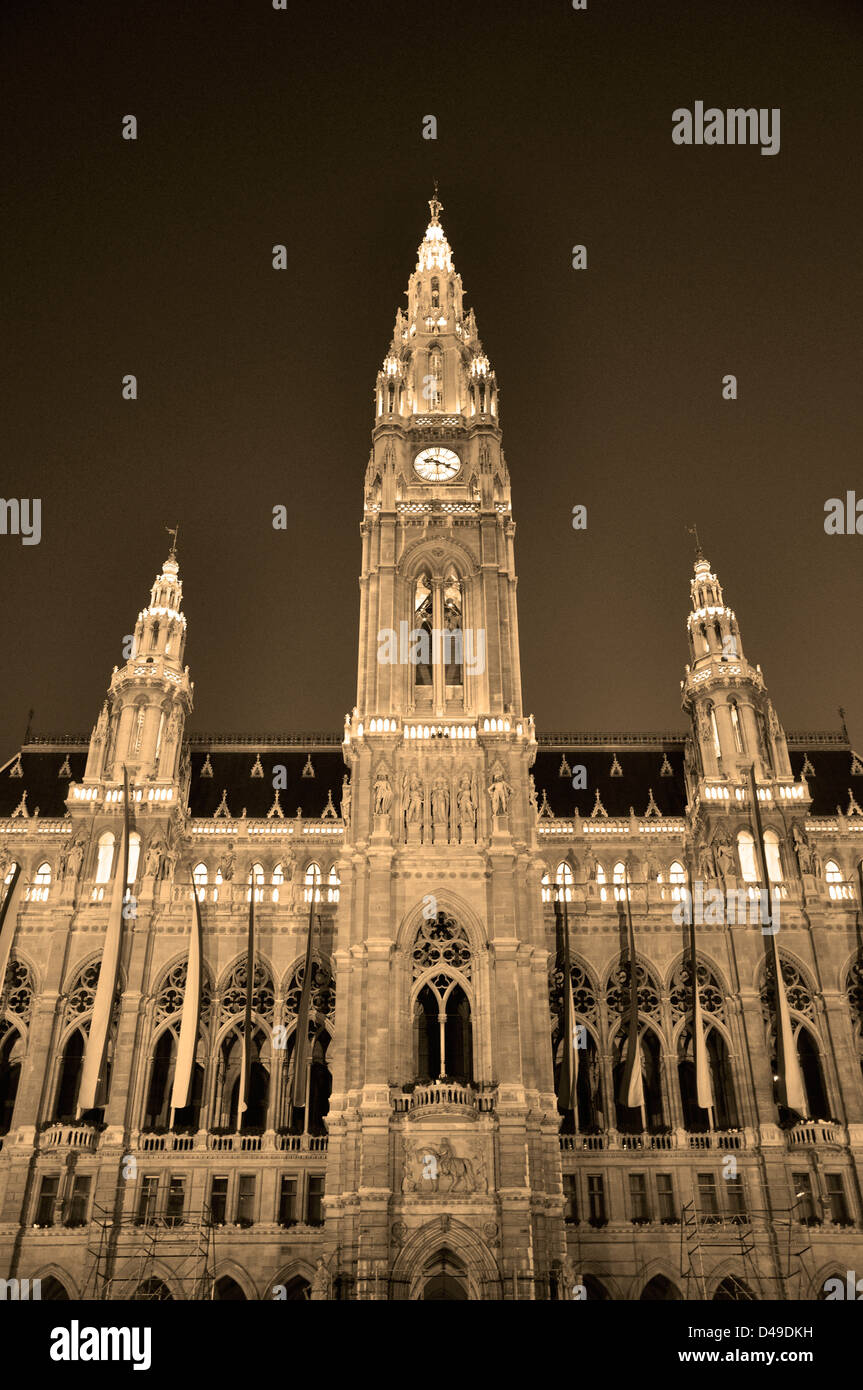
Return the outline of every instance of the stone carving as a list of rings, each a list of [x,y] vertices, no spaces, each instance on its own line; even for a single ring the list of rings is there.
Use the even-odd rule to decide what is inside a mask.
[[[148,847],[145,859],[145,876],[159,877],[162,861],[162,855],[164,851],[164,843],[158,839],[152,842]]]
[[[347,826],[350,824],[351,800],[352,793],[350,780],[344,775],[342,785],[342,793],[340,807],[342,818]]]
[[[325,1301],[330,1299],[332,1288],[332,1277],[323,1256],[319,1256],[312,1281],[310,1296],[312,1301]]]
[[[720,875],[723,879],[736,874],[736,866],[733,848],[729,837],[723,836],[717,840],[715,850],[716,864]]]
[[[80,835],[70,848],[66,864],[66,873],[73,878],[77,878],[83,862],[85,847],[84,838]]]
[[[233,843],[231,843],[219,862],[218,869],[221,874],[223,882],[229,882],[233,879],[235,857],[233,851]]]
[[[539,808],[535,780],[533,774],[530,774],[529,779],[529,803],[534,812],[538,812]]]
[[[403,798],[406,804],[406,814],[408,823],[416,824],[422,821],[424,797],[422,782],[416,774],[411,774],[409,779],[405,779],[406,785]]]
[[[431,798],[432,816],[434,827],[441,828],[444,832],[448,829],[450,800],[449,791],[444,778],[441,774],[435,781]]]
[[[792,839],[801,873],[808,874],[813,874],[813,852],[805,834],[795,825],[792,830]]]
[[[382,765],[378,768],[374,785],[374,815],[384,815],[388,814],[392,805],[393,795],[390,779],[386,767]]]
[[[418,1142],[413,1136],[404,1136],[404,1165],[403,1192],[426,1196],[450,1194],[470,1195],[488,1191],[488,1176],[485,1156],[478,1152],[469,1157],[455,1153],[451,1139],[447,1137]]]
[[[501,764],[496,764],[492,774],[492,781],[488,788],[491,804],[492,816],[497,817],[507,814],[509,799],[512,793],[512,787],[506,782]]]
[[[716,870],[714,854],[710,847],[705,847],[700,851],[699,858],[699,869],[701,880],[716,879]]]

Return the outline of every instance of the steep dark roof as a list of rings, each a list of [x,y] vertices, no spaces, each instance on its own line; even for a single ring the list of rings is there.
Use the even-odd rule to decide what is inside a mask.
[[[268,746],[264,748],[226,751],[220,748],[194,749],[191,756],[190,811],[194,817],[212,817],[222,800],[223,790],[227,792],[226,803],[231,816],[238,819],[245,811],[248,818],[264,818],[273,806],[275,797],[274,778],[287,784],[279,792],[279,803],[286,819],[295,816],[298,807],[305,818],[320,818],[326,809],[330,792],[336,815],[340,813],[341,788],[346,769],[340,748]],[[251,776],[259,756],[264,776]],[[201,773],[209,758],[212,777]],[[315,776],[303,776],[303,771],[310,764]]]
[[[652,789],[654,802],[662,816],[682,816],[685,810],[686,798],[683,770],[683,740],[675,744],[669,743],[647,749],[630,747],[572,747],[538,750],[533,771],[539,803],[543,802],[543,791],[554,816],[572,816],[576,809],[582,817],[590,817],[596,803],[596,791],[599,790],[602,806],[610,817],[629,816],[631,806],[638,817],[646,815]],[[586,769],[586,786],[582,789],[573,789],[574,770],[580,765]],[[563,758],[571,771],[569,775],[560,775]],[[661,775],[665,758],[673,775]],[[611,773],[615,762],[621,775]]]

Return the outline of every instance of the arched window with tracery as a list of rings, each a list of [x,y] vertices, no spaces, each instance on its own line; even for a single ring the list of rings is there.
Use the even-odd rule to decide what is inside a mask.
[[[738,1114],[734,1081],[730,1055],[725,1036],[719,1025],[725,1023],[725,1007],[723,994],[717,979],[707,965],[699,960],[697,970],[704,1039],[713,1097],[713,1127],[722,1130],[733,1129],[738,1126]],[[675,1025],[684,1019],[688,1025],[681,1030],[678,1039],[677,1070],[685,1127],[690,1132],[701,1132],[710,1128],[710,1117],[707,1110],[698,1105],[694,1042],[691,1030],[694,1006],[690,960],[686,958],[679,963],[672,976],[670,990],[672,1018]]]
[[[412,647],[411,654],[414,673],[414,683],[417,696],[423,695],[430,702],[433,682],[432,669],[432,630],[434,626],[434,606],[430,577],[424,572],[417,578],[414,590]]]
[[[194,866],[193,876],[197,894],[200,901],[204,901],[206,897],[206,891],[208,880],[208,871],[205,863],[201,862]]]
[[[47,901],[51,883],[51,865],[47,862],[43,862],[37,869],[27,895],[28,901]]]
[[[307,903],[311,903],[313,896],[316,903],[321,901],[322,870],[319,864],[313,861],[307,867],[304,874],[304,899]]]
[[[217,1056],[214,1112],[216,1125],[226,1130],[236,1130],[243,1059],[243,1017],[245,1013],[247,986],[247,961],[242,956],[233,966],[223,984],[219,1028],[230,1025],[222,1036]],[[275,990],[272,975],[264,962],[256,960],[252,988],[252,1033],[249,1063],[249,1090],[240,1128],[248,1132],[266,1129],[270,1103],[270,1085],[272,1058],[272,1038],[275,1004]]]
[[[854,1042],[859,1065],[863,1073],[863,955],[858,955],[858,959],[850,967],[846,980],[846,993],[850,1009],[850,1014],[854,1037]]]
[[[413,952],[413,978],[419,985],[414,1002],[414,1047],[415,1075],[421,1082],[445,1078],[466,1083],[473,1079],[473,1044],[471,1010],[467,986],[471,977],[471,947],[465,930],[442,910],[432,920],[423,919],[416,935]]]
[[[682,891],[686,883],[687,876],[683,865],[678,861],[673,861],[669,868],[668,877],[672,890],[672,899],[675,901],[680,901],[683,895]]]
[[[654,1024],[657,1030],[661,1028],[660,990],[656,978],[641,961],[636,961],[635,974],[639,1020],[639,1050],[642,1072],[642,1084],[645,1100],[645,1118],[649,1132],[656,1132],[664,1127],[661,1056],[662,1050],[658,1033],[650,1024]],[[628,1049],[630,990],[630,966],[625,957],[611,972],[606,987],[606,1001],[610,1026],[617,1029],[613,1045],[613,1084],[617,1128],[626,1133],[642,1133],[642,1116],[638,1109],[623,1105],[620,1100],[621,1085]]]
[[[842,895],[840,886],[844,881],[843,874],[840,866],[834,859],[828,859],[825,864],[825,877],[828,887],[829,896],[833,899],[839,899]]]
[[[588,1134],[599,1132],[605,1121],[604,1107],[597,1037],[600,1023],[597,993],[593,982],[580,964],[571,962],[571,988],[576,1031],[575,1039],[577,1074],[576,1092],[578,1105],[577,1128],[579,1133]],[[550,1007],[555,1091],[559,1096],[564,1049],[563,1025],[564,1011],[563,984],[563,945],[561,940],[549,979],[549,1003]],[[576,1116],[570,1111],[564,1113],[560,1132],[567,1133],[575,1129]]]
[[[332,903],[338,903],[340,891],[340,880],[336,866],[334,865],[330,868],[327,880],[327,902]]]
[[[263,902],[265,877],[263,866],[256,862],[251,867],[250,877],[254,886],[254,899],[256,903]],[[246,902],[250,900],[252,889],[250,885],[246,892]]]
[[[628,896],[626,878],[626,866],[622,861],[618,861],[613,868],[614,895],[617,901],[625,901]]]
[[[11,1128],[23,1061],[26,1053],[26,1037],[31,1015],[34,990],[34,982],[28,967],[14,955],[9,960],[2,992],[4,1010],[0,1022],[0,1136],[7,1134]]]
[[[776,988],[772,956],[766,959],[760,996],[768,1049],[774,1080],[774,1099],[780,1111],[780,1123],[788,1125],[800,1119],[829,1120],[831,1116],[817,1027],[816,1009],[811,987],[797,964],[782,955],[780,961],[786,997],[790,1013],[792,1034],[804,1083],[806,1113],[787,1111],[779,1102],[776,1027]]]
[[[281,1109],[293,1132],[305,1131],[315,1136],[326,1133],[325,1117],[328,1113],[332,1082],[328,1054],[335,1011],[336,986],[331,966],[328,961],[313,957],[309,1020],[308,1081],[308,1104],[305,1110],[294,1115],[288,1102],[292,1087],[296,1041],[296,1026],[287,1037]],[[296,966],[285,990],[284,1019],[289,1027],[296,1024],[305,972],[305,963],[303,959]]]
[[[574,874],[570,864],[564,861],[558,864],[555,876],[555,896],[558,901],[572,902],[573,898]]]
[[[101,965],[101,958],[97,958],[79,969],[67,994],[63,1022],[64,1038],[55,1092],[54,1120],[70,1123],[76,1120],[77,1099],[81,1081],[85,1048],[90,1027]],[[106,1099],[109,1095],[114,1050],[123,986],[122,981],[118,979],[108,1039],[106,1071],[101,1096],[103,1103],[81,1117],[87,1122],[97,1122],[102,1119]]]
[[[440,348],[436,346],[430,350],[428,358],[428,378],[425,391],[429,411],[438,411],[442,409],[443,403],[443,356]]]
[[[444,646],[443,659],[445,671],[445,683],[448,699],[456,693],[455,688],[464,686],[464,639],[462,615],[463,611],[462,587],[459,579],[454,570],[450,570],[445,579],[443,589],[443,616]]]
[[[168,1026],[159,1033],[152,1054],[147,1088],[143,1128],[153,1130],[167,1127],[171,1119],[171,1101],[187,972],[187,961],[181,960],[168,970],[157,989],[154,1007],[154,1024],[157,1029],[167,1022]],[[207,1051],[207,1036],[212,1006],[210,981],[204,972],[201,990],[201,1013],[193,1076],[191,1102],[174,1113],[173,1132],[195,1132],[198,1128],[203,1099]]]
[[[768,829],[764,831],[764,848],[768,877],[771,883],[781,882],[783,878],[779,836],[775,830]]]

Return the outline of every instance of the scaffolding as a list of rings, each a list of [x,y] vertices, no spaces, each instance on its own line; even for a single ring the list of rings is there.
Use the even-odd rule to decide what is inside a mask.
[[[199,1217],[190,1220],[164,1216],[118,1217],[106,1208],[96,1207],[90,1227],[88,1273],[82,1299],[157,1301],[179,1295],[183,1300],[208,1301],[215,1297],[215,1228],[209,1208],[205,1203]]]
[[[804,1297],[804,1288],[810,1285],[814,1277],[804,1257],[812,1250],[809,1243],[794,1250],[795,1223],[800,1221],[796,1204],[786,1209],[753,1211],[730,1228],[727,1218],[719,1222],[700,1216],[696,1202],[690,1200],[682,1209],[680,1250],[682,1275],[686,1281],[684,1297],[690,1298],[690,1287],[693,1281],[701,1299],[707,1298],[704,1264],[704,1252],[714,1255],[724,1249],[740,1256],[740,1276],[727,1274],[726,1278],[742,1301],[766,1298],[791,1299]],[[766,1235],[776,1237],[773,1258],[776,1274],[768,1274],[756,1255],[755,1228],[753,1219],[761,1224]],[[787,1223],[787,1243],[783,1241]],[[765,1285],[772,1286],[765,1293]]]

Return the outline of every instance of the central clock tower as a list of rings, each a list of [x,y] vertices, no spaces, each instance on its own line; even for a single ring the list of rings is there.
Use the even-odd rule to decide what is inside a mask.
[[[464,295],[434,197],[424,238],[377,382],[371,455],[365,475],[357,700],[345,723],[343,754],[351,772],[335,956],[338,994],[327,1173],[326,1238],[331,1264],[355,1282],[358,1297],[422,1297],[428,1278],[450,1279],[451,1297],[500,1298],[549,1278],[565,1256],[557,1108],[554,1095],[548,1001],[549,948],[542,914],[536,808],[530,773],[537,749],[532,720],[522,708],[510,479],[502,450],[497,382]]]

